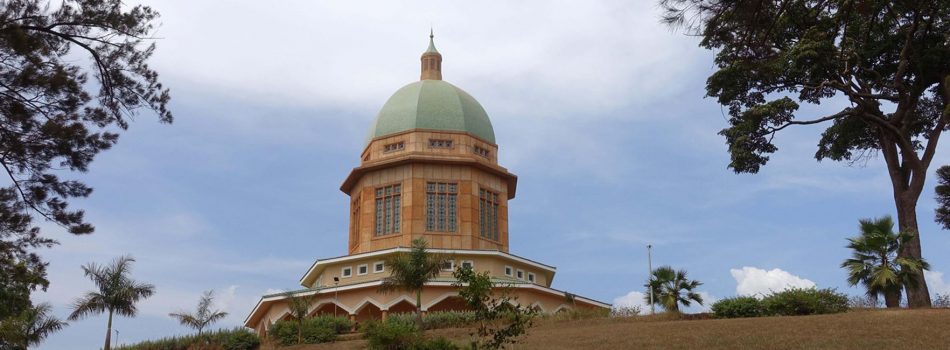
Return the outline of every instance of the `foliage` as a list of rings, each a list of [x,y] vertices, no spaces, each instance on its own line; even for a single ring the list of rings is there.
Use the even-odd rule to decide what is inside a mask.
[[[385,322],[371,321],[362,324],[361,328],[368,343],[368,349],[387,350],[449,350],[460,349],[454,343],[442,337],[431,339],[427,339],[423,336],[421,331],[416,327],[414,315],[397,314],[397,317],[388,317]]]
[[[848,305],[850,309],[872,309],[881,307],[883,304],[878,298],[874,297],[869,297],[865,294],[866,295],[854,296],[850,296],[848,300]]]
[[[893,233],[894,224],[889,215],[878,219],[862,219],[859,226],[860,232],[859,236],[848,239],[849,243],[848,247],[852,250],[852,258],[845,260],[840,266],[848,271],[848,283],[853,286],[859,283],[863,285],[869,298],[876,298],[880,295],[884,295],[886,307],[892,308],[900,306],[901,288],[905,286],[914,286],[920,283],[920,278],[916,271],[923,269],[929,269],[929,264],[922,259],[910,257],[902,257],[898,255],[899,250],[912,239],[914,235],[905,232]]]
[[[950,293],[944,293],[942,294],[936,294],[934,298],[933,307],[936,308],[950,308]]]
[[[609,311],[609,316],[611,317],[620,318],[638,316],[642,311],[640,306],[635,305],[633,306],[613,306]]]
[[[755,317],[763,316],[767,313],[762,302],[757,298],[749,296],[736,296],[738,297],[727,298],[716,301],[710,308],[716,318],[732,318]]]
[[[116,259],[109,265],[99,265],[95,263],[90,263],[82,267],[85,276],[92,280],[97,290],[89,292],[74,301],[73,311],[67,319],[76,320],[105,312],[108,314],[108,323],[104,349],[109,350],[111,341],[112,325],[113,314],[130,317],[134,317],[137,313],[136,302],[149,297],[154,294],[155,287],[147,283],[143,283],[133,280],[128,276],[131,272],[131,265],[135,260],[130,256],[123,256]]]
[[[200,299],[195,313],[189,313],[181,312],[168,314],[172,317],[175,318],[182,324],[197,330],[199,337],[200,337],[204,328],[227,316],[227,312],[211,309],[214,296],[214,290],[205,291]]]
[[[773,293],[763,298],[762,303],[767,315],[790,316],[803,315],[830,314],[844,312],[848,310],[848,297],[831,289],[801,288],[791,288],[783,291]]]
[[[40,229],[33,221],[34,215],[63,227],[73,234],[93,233],[93,226],[85,221],[83,211],[69,208],[69,199],[88,197],[93,189],[79,181],[60,178],[67,171],[86,172],[96,155],[117,143],[118,134],[141,109],[155,111],[161,122],[170,123],[173,115],[166,109],[169,98],[168,90],[159,83],[157,73],[146,64],[156,47],[143,45],[152,31],[159,13],[146,6],[125,5],[119,0],[10,0],[0,2],[0,54],[3,58],[0,75],[0,164],[8,181],[0,189],[0,281],[0,320],[18,314],[30,307],[29,292],[47,289],[46,265],[35,250],[54,246],[57,242],[42,235]]]
[[[935,200],[938,204],[935,210],[935,221],[945,229],[950,230],[950,165],[944,165],[937,169],[936,173],[938,185],[935,188]]]
[[[144,341],[139,343],[126,345],[117,346],[114,350],[187,350],[194,349],[197,345],[206,343],[207,348],[213,349],[232,350],[254,350],[259,349],[261,342],[257,335],[251,331],[240,327],[232,329],[223,329],[207,333],[203,336],[193,335],[163,338],[156,340]]]
[[[269,336],[278,344],[284,346],[298,344],[316,344],[334,341],[339,334],[347,332],[352,328],[352,323],[347,317],[323,316],[318,316],[311,318],[304,318],[302,323],[296,320],[280,320],[271,325],[268,329]]]
[[[365,338],[368,342],[368,349],[389,350],[395,350],[410,349],[422,339],[421,331],[417,328],[416,323],[400,318],[388,319],[384,322],[371,321],[363,324],[362,329]]]
[[[306,326],[304,323],[306,321],[311,303],[311,298],[303,296],[298,296],[292,292],[285,293],[285,300],[289,309],[290,315],[297,324],[295,328],[297,333],[297,338],[295,343],[304,343],[304,337],[303,333]],[[320,330],[313,330],[318,333],[327,333]]]
[[[0,319],[0,349],[23,350],[35,345],[39,345],[44,339],[53,333],[64,328],[67,324],[51,314],[51,306],[47,303],[42,303],[34,307],[29,308],[23,311],[18,315]]]
[[[509,344],[515,343],[520,336],[525,334],[527,330],[532,324],[537,312],[534,308],[521,306],[510,295],[510,291],[504,288],[498,297],[493,292],[493,286],[489,272],[478,273],[469,268],[459,267],[453,274],[457,281],[453,284],[458,288],[458,294],[474,312],[477,323],[476,331],[472,335],[472,349],[482,348],[497,349]]]
[[[422,238],[418,238],[412,241],[412,247],[409,253],[398,253],[390,257],[384,262],[390,271],[390,275],[382,280],[379,290],[385,292],[400,290],[416,294],[416,311],[417,325],[422,328],[421,299],[422,287],[429,281],[440,274],[443,263],[449,259],[441,254],[432,254],[428,252],[428,243]]]
[[[693,301],[703,305],[703,299],[699,294],[693,291],[703,283],[695,280],[688,280],[686,270],[675,270],[669,266],[661,266],[654,270],[649,281],[643,286],[647,288],[644,299],[646,303],[650,303],[650,294],[652,290],[654,304],[658,305],[671,312],[679,312],[679,305],[690,306]]]
[[[880,153],[885,163],[898,213],[900,231],[917,232],[916,207],[940,138],[950,122],[950,42],[945,38],[950,29],[950,1],[823,0],[769,1],[727,0],[659,0],[666,23],[701,37],[700,46],[715,52],[714,62],[719,69],[706,80],[707,96],[714,97],[729,112],[729,127],[722,130],[731,158],[729,167],[738,173],[757,173],[778,149],[773,140],[783,129],[800,125],[826,124],[826,128],[819,139],[815,159],[861,163]],[[908,289],[910,304],[916,308],[930,305],[925,281],[918,286]],[[818,104],[843,106],[819,115],[801,115],[799,103]],[[901,257],[921,258],[920,239],[916,237],[899,252]]]
[[[470,325],[476,322],[476,314],[472,311],[437,311],[429,312],[423,316],[423,329],[434,329],[464,327]],[[387,316],[387,320],[410,323],[415,322],[415,313],[396,313]]]

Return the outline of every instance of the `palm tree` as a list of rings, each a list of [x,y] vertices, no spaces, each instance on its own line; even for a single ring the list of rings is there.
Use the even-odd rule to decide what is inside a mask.
[[[0,321],[0,348],[4,349],[21,350],[26,350],[29,346],[38,345],[44,339],[51,334],[63,328],[68,324],[51,315],[51,306],[47,303],[42,303],[36,306],[28,308],[19,314]]]
[[[298,336],[297,343],[300,344],[303,342],[302,337],[302,331],[304,327],[304,323],[308,315],[311,302],[310,298],[296,296],[292,291],[285,294],[287,298],[286,301],[290,314],[294,319],[297,324],[297,330]]]
[[[131,266],[135,259],[130,256],[123,256],[116,259],[109,265],[99,265],[95,263],[90,263],[82,267],[84,274],[92,280],[98,290],[87,292],[85,296],[81,297],[74,301],[73,311],[67,319],[72,320],[77,320],[88,316],[108,312],[108,323],[105,341],[104,350],[110,350],[113,316],[115,314],[134,318],[137,312],[136,303],[141,300],[149,297],[155,293],[155,287],[151,284],[134,281],[129,277]]]
[[[422,238],[418,238],[412,241],[412,247],[409,253],[398,253],[385,260],[385,264],[390,270],[390,275],[383,279],[379,289],[383,292],[388,292],[396,290],[402,290],[416,295],[416,312],[417,326],[422,327],[421,293],[424,285],[433,278],[437,277],[448,258],[440,254],[430,254],[427,249],[427,242]]]
[[[703,304],[703,300],[702,296],[693,291],[703,283],[695,280],[688,280],[686,270],[675,270],[669,266],[661,266],[654,270],[652,275],[648,283],[644,285],[647,289],[647,294],[644,298],[647,303],[650,303],[650,294],[651,289],[654,296],[653,303],[662,307],[666,310],[672,312],[679,312],[679,304],[688,307],[694,301],[701,305]]]
[[[863,219],[859,221],[860,235],[848,239],[849,243],[847,247],[852,249],[852,258],[845,260],[840,266],[848,271],[848,281],[852,287],[860,283],[865,287],[867,296],[877,301],[879,296],[884,295],[886,308],[900,307],[901,289],[909,285],[913,286],[920,282],[916,271],[929,269],[929,264],[921,258],[907,257],[898,257],[902,245],[913,239],[914,234],[907,232],[893,232],[894,223],[889,215],[878,219]]]
[[[200,297],[196,312],[192,313],[181,312],[175,313],[170,313],[169,316],[175,318],[183,325],[196,329],[200,339],[203,329],[208,326],[227,316],[227,312],[211,309],[214,297],[214,290],[204,291],[204,294]]]

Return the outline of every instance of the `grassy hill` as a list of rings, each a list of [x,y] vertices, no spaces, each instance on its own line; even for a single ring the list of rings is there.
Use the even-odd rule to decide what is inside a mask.
[[[841,314],[813,316],[748,318],[738,319],[672,320],[665,316],[619,319],[593,319],[564,321],[540,320],[513,349],[632,349],[636,348],[659,349],[944,349],[950,348],[950,309],[928,309],[924,310],[892,310],[854,311]],[[282,349],[295,350],[360,349],[366,344],[361,339],[320,345],[298,346]],[[464,344],[468,337],[468,329],[447,329],[428,332],[427,334],[445,336]]]

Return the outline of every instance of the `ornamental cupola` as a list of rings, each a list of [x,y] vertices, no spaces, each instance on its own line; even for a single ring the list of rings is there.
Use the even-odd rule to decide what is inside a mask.
[[[420,80],[442,80],[441,65],[442,61],[442,57],[435,47],[434,42],[434,34],[430,28],[430,40],[428,48],[421,56],[421,76]]]

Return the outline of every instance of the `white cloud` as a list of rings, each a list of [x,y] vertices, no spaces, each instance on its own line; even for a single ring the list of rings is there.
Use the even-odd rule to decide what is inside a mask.
[[[737,283],[736,291],[738,295],[744,295],[761,296],[773,292],[781,291],[790,288],[810,288],[816,285],[813,281],[799,277],[788,272],[777,268],[770,270],[766,270],[747,266],[740,269],[730,269],[730,272]]]
[[[924,270],[924,276],[931,294],[950,294],[950,281],[944,281],[943,276],[943,272],[937,271],[928,271]]]

